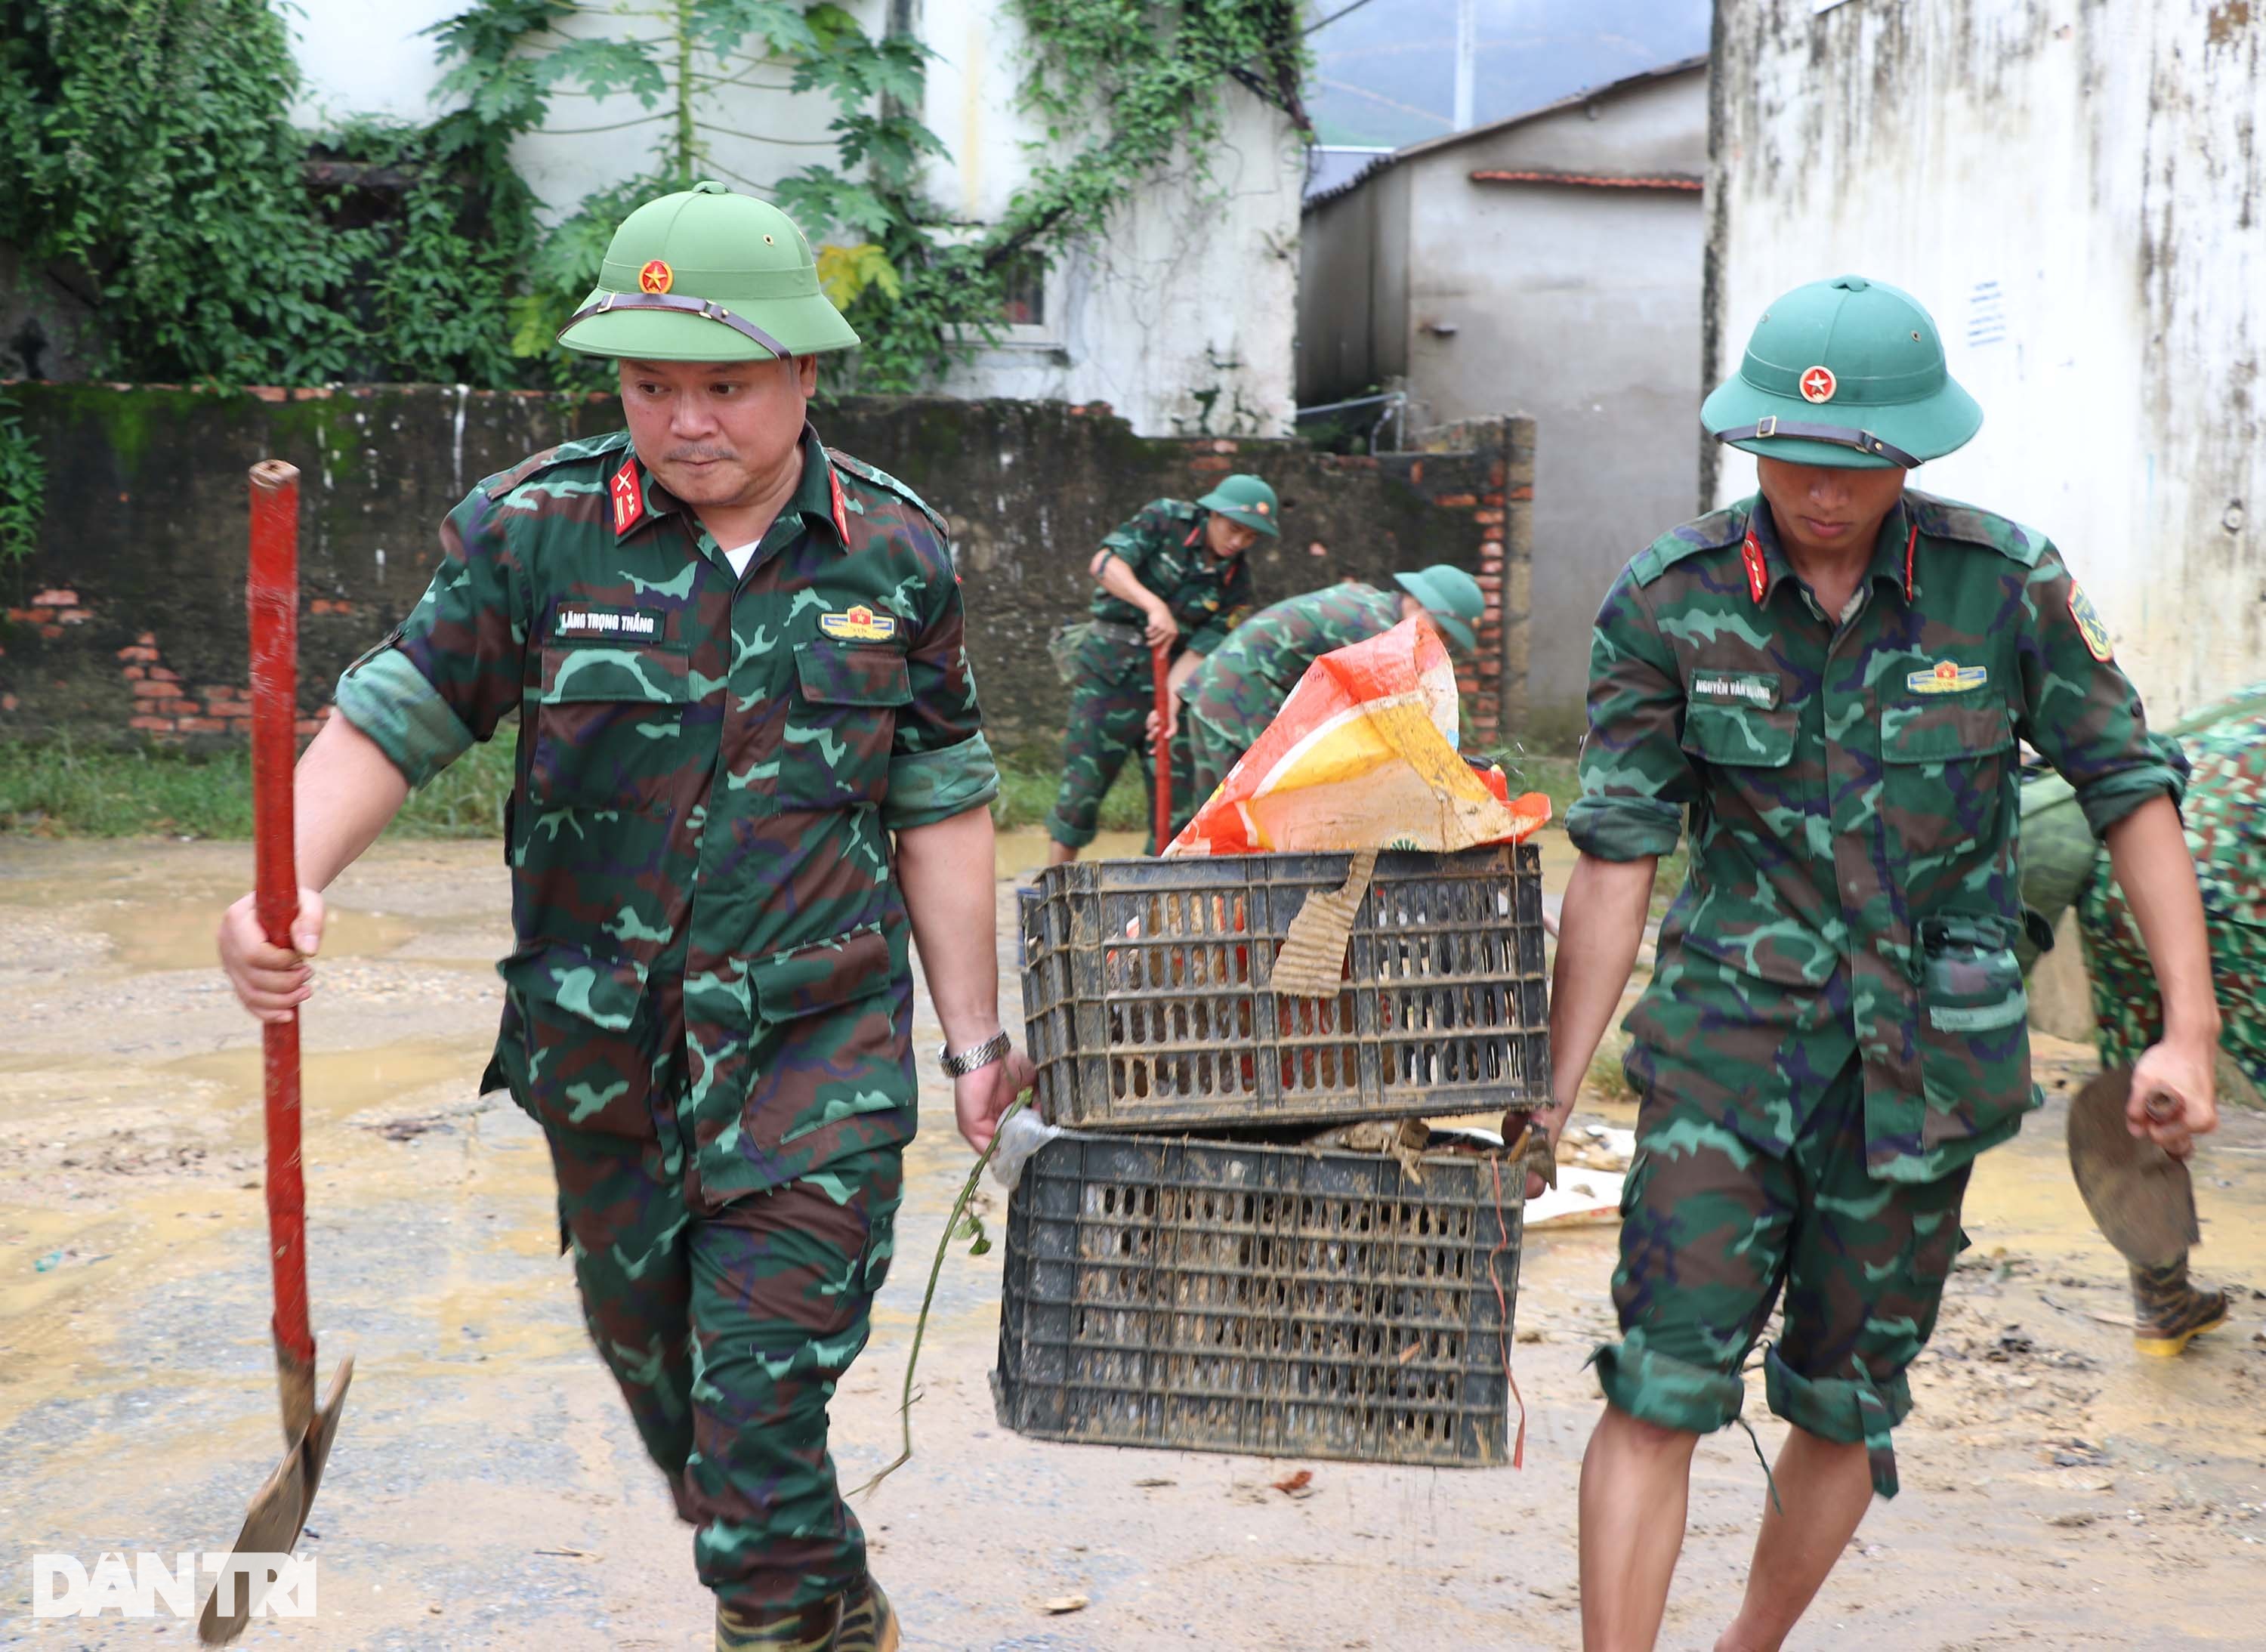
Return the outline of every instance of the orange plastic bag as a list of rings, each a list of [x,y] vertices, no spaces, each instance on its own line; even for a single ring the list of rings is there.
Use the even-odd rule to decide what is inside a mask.
[[[1539,793],[1510,800],[1502,770],[1476,771],[1454,749],[1458,705],[1453,662],[1438,632],[1414,617],[1378,636],[1324,655],[1312,664],[1273,721],[1164,852],[1169,858],[1269,851],[1318,852],[1397,848],[1445,852],[1492,843],[1522,841],[1550,819],[1549,800]]]

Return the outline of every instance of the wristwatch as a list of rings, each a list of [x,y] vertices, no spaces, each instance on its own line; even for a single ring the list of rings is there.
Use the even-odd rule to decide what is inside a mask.
[[[986,1041],[956,1056],[951,1053],[948,1045],[938,1047],[939,1062],[947,1073],[955,1078],[965,1076],[1003,1059],[1012,1045],[1008,1034],[1003,1029]]]

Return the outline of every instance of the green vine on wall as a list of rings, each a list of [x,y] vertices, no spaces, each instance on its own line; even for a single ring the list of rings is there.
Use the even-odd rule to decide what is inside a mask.
[[[0,0],[0,137],[16,186],[0,193],[0,238],[17,250],[24,275],[85,321],[71,352],[105,377],[221,384],[424,380],[493,386],[581,381],[592,369],[551,349],[552,333],[592,285],[610,230],[638,201],[712,172],[778,201],[819,245],[822,280],[866,340],[863,350],[834,364],[833,388],[899,391],[929,386],[998,323],[1006,281],[1110,230],[1114,214],[1173,167],[1203,179],[1223,136],[1224,87],[1233,81],[1305,122],[1297,91],[1305,61],[1296,0],[1010,0],[1030,42],[1021,100],[1045,125],[1031,177],[995,224],[957,224],[920,190],[922,167],[947,150],[918,118],[929,51],[905,33],[869,33],[833,0],[478,0],[431,30],[458,111],[428,127],[364,121],[310,140],[288,118],[300,84],[288,29],[267,0]],[[617,128],[640,150],[634,174],[588,197],[545,233],[508,149],[518,137],[580,130],[553,119],[559,99],[628,95],[641,113]],[[715,157],[715,139],[749,136],[765,91],[814,94],[833,106],[825,128],[763,135],[811,150],[812,159],[782,177],[734,178]]]
[[[33,440],[23,430],[16,403],[4,393],[0,393],[0,569],[27,561],[36,545],[39,527],[43,516],[47,476],[44,459]]]

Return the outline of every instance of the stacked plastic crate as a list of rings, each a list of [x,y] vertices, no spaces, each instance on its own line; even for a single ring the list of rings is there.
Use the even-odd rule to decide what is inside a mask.
[[[1290,997],[1272,990],[1275,956],[1306,900],[1345,884],[1349,857],[1338,854],[1078,863],[1049,869],[1022,901],[1023,995],[1041,1116],[1065,1130],[1027,1165],[1010,1205],[996,1400],[1003,1425],[1046,1439],[1435,1465],[1503,1462],[1524,1173],[1465,1137],[1422,1151],[1359,1151],[1311,1143],[1333,1126],[1533,1108],[1547,1101],[1546,990],[1539,856],[1527,844],[1443,854],[1385,853],[1355,914],[1341,989],[1334,998]]]

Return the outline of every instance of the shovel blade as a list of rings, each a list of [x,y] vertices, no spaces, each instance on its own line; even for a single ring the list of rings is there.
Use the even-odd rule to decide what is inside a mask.
[[[312,1504],[336,1430],[354,1368],[350,1356],[340,1363],[305,1432],[289,1446],[281,1463],[254,1496],[231,1552],[233,1555],[289,1553],[295,1547]],[[236,1640],[247,1626],[255,1580],[224,1571],[208,1595],[199,1620],[199,1638],[206,1647],[221,1647]],[[223,1590],[231,1595],[223,1611]]]
[[[2130,1068],[2116,1067],[2095,1076],[2072,1100],[2066,1129],[2072,1172],[2084,1202],[2105,1238],[2131,1261],[2145,1266],[2163,1266],[2180,1260],[2200,1238],[2189,1170],[2151,1139],[2131,1136],[2125,1119],[2131,1078]]]

